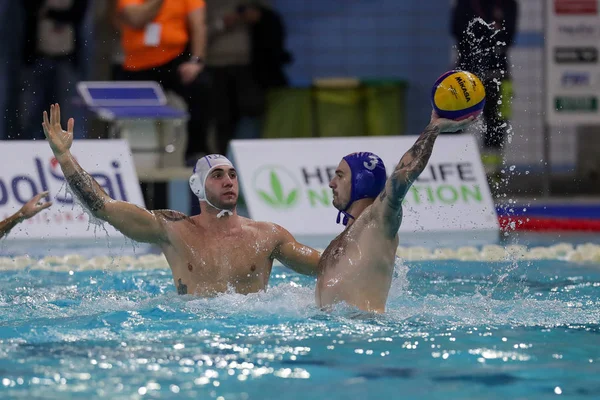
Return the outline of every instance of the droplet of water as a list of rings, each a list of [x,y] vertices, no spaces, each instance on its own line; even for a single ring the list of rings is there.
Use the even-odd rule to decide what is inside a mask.
[[[557,394],[562,394],[562,392],[561,388],[557,386],[557,387],[554,388],[554,393]]]

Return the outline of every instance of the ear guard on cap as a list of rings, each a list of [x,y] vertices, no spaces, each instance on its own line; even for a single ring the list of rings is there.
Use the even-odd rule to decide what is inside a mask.
[[[372,193],[376,192],[379,188],[375,186],[376,180],[374,175],[371,171],[367,170],[356,170],[351,172],[353,173],[352,180],[351,197],[353,201],[359,200],[360,198],[375,197]]]
[[[196,196],[197,197],[201,200],[205,199],[205,193],[204,186],[205,182],[202,182],[202,179],[196,172],[194,168],[194,174],[190,176],[189,180],[189,184],[192,191]]]

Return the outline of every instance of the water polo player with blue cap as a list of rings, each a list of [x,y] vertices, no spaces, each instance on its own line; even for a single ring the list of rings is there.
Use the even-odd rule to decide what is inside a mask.
[[[344,216],[343,223],[346,227],[324,250],[319,263],[315,297],[317,305],[326,310],[341,302],[367,312],[384,312],[394,273],[399,239],[399,230],[403,216],[402,203],[409,189],[425,168],[431,156],[434,144],[439,134],[443,132],[455,132],[465,128],[474,121],[473,117],[458,121],[441,118],[433,111],[430,122],[410,149],[406,151],[387,179],[384,163],[377,155],[367,152],[352,153],[342,158],[329,185],[333,192],[333,205],[339,210],[337,222]]]
[[[341,204],[336,204],[336,196],[334,190],[334,205],[339,210],[336,222],[340,223],[342,213],[344,216],[342,222],[344,226],[348,224],[349,218],[356,219],[348,211],[355,201],[368,198],[375,199],[383,189],[387,178],[385,166],[380,157],[370,152],[356,152],[348,155],[342,158],[349,165],[351,182],[350,191],[350,197],[345,206]],[[342,172],[338,170],[335,173]]]

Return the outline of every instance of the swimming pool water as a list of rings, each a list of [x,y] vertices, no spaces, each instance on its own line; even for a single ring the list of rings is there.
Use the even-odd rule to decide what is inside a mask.
[[[592,399],[600,395],[600,265],[550,260],[487,262],[444,261],[398,262],[386,314],[374,316],[341,305],[331,313],[322,312],[314,306],[314,280],[275,266],[268,292],[244,296],[231,293],[208,299],[176,295],[169,270],[142,270],[122,271],[100,270],[61,272],[32,269],[0,272],[0,398],[88,398],[361,399],[405,398],[446,399],[450,398],[523,399],[557,397]],[[555,237],[528,237],[528,243],[550,245]],[[81,245],[64,246],[63,251],[80,252]]]

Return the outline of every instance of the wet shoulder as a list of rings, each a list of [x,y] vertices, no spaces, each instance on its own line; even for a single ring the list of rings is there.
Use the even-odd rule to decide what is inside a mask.
[[[244,218],[243,226],[248,232],[252,232],[256,237],[266,240],[276,240],[286,233],[285,229],[278,225],[274,223],[263,221],[256,221]]]
[[[190,230],[190,228],[196,227],[196,222],[190,217],[181,212],[170,210],[154,210],[153,213],[156,217],[164,230],[165,241],[161,242],[161,249],[166,252],[172,246],[178,244],[186,243],[187,239],[186,235]]]
[[[352,239],[357,240],[362,239],[371,240],[375,238],[383,240],[389,239],[394,240],[388,236],[385,229],[385,224],[381,217],[377,215],[377,211],[370,206],[359,216],[359,217],[350,228],[348,234]]]
[[[152,212],[160,219],[165,222],[171,223],[184,222],[195,224],[194,220],[190,217],[183,213],[177,211],[171,210],[156,210]]]
[[[373,206],[369,205],[361,214],[358,218],[353,225],[360,226],[367,224],[368,224],[374,221],[374,213]]]
[[[279,226],[273,223],[264,221],[257,221],[246,218],[243,218],[242,223],[245,229],[250,230],[263,235],[268,235],[275,234],[278,230]]]

